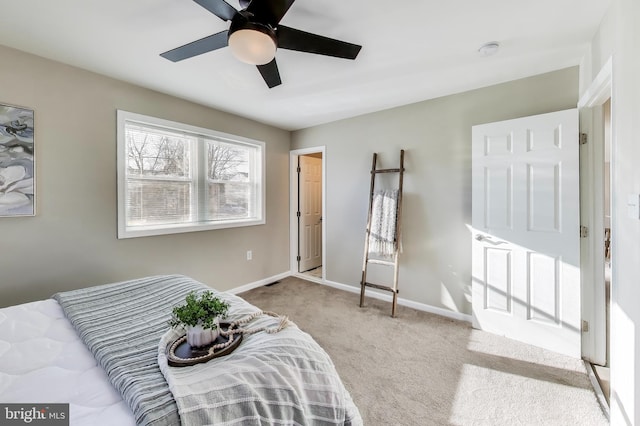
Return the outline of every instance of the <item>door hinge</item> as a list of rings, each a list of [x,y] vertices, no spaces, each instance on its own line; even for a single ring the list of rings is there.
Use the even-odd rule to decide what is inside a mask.
[[[301,212],[299,211],[296,213],[297,217],[301,217]]]
[[[587,238],[589,235],[589,231],[588,227],[584,226],[580,226],[580,232],[579,230],[580,236],[580,238]]]
[[[587,143],[588,141],[588,137],[587,133],[580,133],[579,141],[580,145],[583,145]]]
[[[582,332],[589,332],[589,322],[585,320],[582,320]]]
[[[298,255],[296,259],[298,262],[301,261],[301,256]]]
[[[301,173],[301,168],[299,165],[296,170],[298,172],[296,173]]]

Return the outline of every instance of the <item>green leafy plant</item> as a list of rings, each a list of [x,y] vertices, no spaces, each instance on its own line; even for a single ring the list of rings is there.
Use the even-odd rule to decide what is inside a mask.
[[[217,329],[216,317],[225,317],[227,313],[229,304],[215,296],[212,291],[207,291],[198,296],[194,290],[185,297],[185,304],[174,307],[172,311],[172,317],[169,322],[170,327],[187,326],[195,326],[199,324],[205,329]]]

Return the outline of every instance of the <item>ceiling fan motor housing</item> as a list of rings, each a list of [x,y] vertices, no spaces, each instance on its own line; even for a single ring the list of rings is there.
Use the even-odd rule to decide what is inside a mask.
[[[277,47],[277,40],[275,31],[270,25],[257,22],[251,20],[251,15],[245,11],[240,11],[232,18],[228,34],[229,39],[233,33],[239,30],[252,30],[260,32],[269,36]]]

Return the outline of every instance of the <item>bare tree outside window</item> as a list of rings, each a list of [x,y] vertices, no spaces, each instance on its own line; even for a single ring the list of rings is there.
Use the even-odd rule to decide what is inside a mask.
[[[248,152],[239,147],[215,141],[208,141],[207,146],[208,172],[208,178],[211,180],[231,180],[238,175],[240,169],[246,169],[248,161]]]
[[[188,140],[160,134],[156,134],[142,131],[128,131],[127,135],[128,157],[128,173],[131,175],[152,176],[165,175],[163,176],[189,177],[189,163],[186,155],[189,148]]]

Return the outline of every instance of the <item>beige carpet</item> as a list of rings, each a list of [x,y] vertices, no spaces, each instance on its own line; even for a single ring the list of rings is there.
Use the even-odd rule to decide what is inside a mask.
[[[362,415],[365,425],[537,425],[607,425],[581,361],[472,329],[468,323],[452,320],[400,306],[397,319],[390,318],[390,304],[367,297],[365,308],[358,308],[359,295],[290,277],[272,286],[257,288],[240,295],[259,308],[287,315],[303,330],[312,335],[329,354]]]

